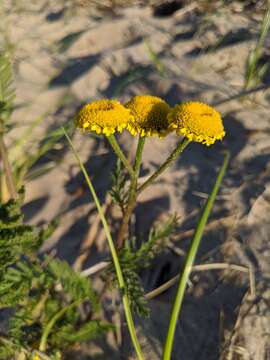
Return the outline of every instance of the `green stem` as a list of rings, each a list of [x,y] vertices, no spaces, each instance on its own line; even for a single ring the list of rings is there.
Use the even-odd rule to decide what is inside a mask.
[[[134,173],[133,169],[131,165],[125,156],[118,143],[114,135],[109,135],[111,136],[107,136],[107,138],[116,155],[117,155],[124,165],[132,178],[134,177]]]
[[[124,309],[129,331],[133,345],[135,349],[137,356],[139,360],[144,360],[144,358],[136,333],[131,310],[128,297],[125,283],[123,275],[117,253],[109,228],[108,224],[105,217],[100,203],[90,178],[71,140],[66,132],[64,128],[63,129],[64,133],[73,151],[74,155],[78,162],[83,173],[88,186],[94,200],[101,220],[108,243],[111,253],[114,265],[119,286],[122,296]]]
[[[197,224],[193,238],[187,255],[185,261],[184,266],[179,282],[179,284],[172,311],[166,340],[163,352],[163,360],[170,360],[172,351],[175,331],[177,323],[181,309],[186,288],[187,284],[192,268],[199,246],[203,233],[206,224],[213,205],[219,188],[222,180],[227,168],[229,160],[229,153],[226,153],[222,166],[219,172],[214,186],[211,192],[205,205],[201,216]]]
[[[128,225],[134,208],[136,204],[137,192],[137,186],[140,169],[140,167],[142,159],[142,154],[145,142],[145,137],[139,137],[137,147],[135,159],[134,170],[134,176],[131,180],[127,205],[124,211],[124,215],[122,223],[118,233],[117,242],[117,246],[119,250],[123,247],[124,243],[125,236],[128,230]]]
[[[47,344],[47,340],[50,333],[53,327],[58,320],[69,310],[75,306],[79,305],[79,301],[77,301],[65,307],[59,311],[54,315],[46,326],[42,334],[42,335],[39,347],[39,351],[44,352],[46,351]]]
[[[183,138],[178,144],[174,150],[166,160],[156,171],[156,172],[151,175],[137,190],[137,194],[139,194],[154,181],[169,167],[171,163],[177,159],[178,157],[183,151],[187,145],[188,145],[189,141],[187,138]]]

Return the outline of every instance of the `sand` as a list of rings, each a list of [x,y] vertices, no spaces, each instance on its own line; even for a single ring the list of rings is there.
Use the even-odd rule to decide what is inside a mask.
[[[209,222],[228,219],[211,227],[204,236],[197,263],[225,262],[239,264],[252,269],[255,277],[256,299],[248,299],[249,280],[247,275],[230,271],[198,273],[192,279],[193,287],[189,289],[175,340],[174,359],[191,360],[227,358],[261,360],[270,359],[270,331],[269,300],[270,257],[269,237],[270,233],[269,212],[270,187],[269,98],[262,91],[246,98],[220,103],[224,99],[239,93],[243,89],[246,58],[256,39],[261,15],[241,12],[233,7],[226,7],[208,16],[198,15],[195,5],[180,9],[168,17],[154,17],[150,7],[133,7],[117,10],[116,14],[98,12],[94,7],[68,3],[63,11],[64,2],[41,1],[37,2],[25,1],[13,6],[8,1],[3,5],[6,15],[1,25],[13,46],[14,79],[16,88],[16,107],[11,120],[19,126],[9,134],[9,143],[19,136],[25,127],[39,116],[45,117],[32,135],[35,142],[40,142],[49,130],[71,122],[78,108],[85,102],[106,97],[126,101],[131,95],[148,94],[164,97],[171,105],[188,100],[198,100],[214,104],[221,103],[216,107],[222,114],[227,135],[223,142],[207,148],[199,144],[191,144],[184,153],[153,187],[140,196],[134,223],[135,233],[146,235],[150,225],[166,215],[177,212],[182,220],[174,240],[175,249],[187,250],[190,237],[180,237],[185,231],[193,228],[223,159],[222,150],[229,149],[231,153],[231,162]],[[46,155],[44,161],[57,158],[60,162],[48,173],[26,183],[25,220],[32,224],[45,224],[61,214],[61,224],[53,236],[44,246],[43,251],[55,251],[56,255],[74,264],[82,243],[95,223],[96,211],[76,162],[64,141],[53,152]],[[110,183],[110,174],[116,160],[105,140],[77,132],[74,137],[74,143],[93,178],[96,189],[104,203]],[[159,359],[175,288],[150,302],[152,312],[150,320],[138,320],[149,360]],[[168,250],[143,276],[145,291],[151,290],[178,273],[184,258]],[[154,138],[147,139],[143,162],[142,181],[162,162],[174,147],[178,139],[174,134],[162,140]],[[95,351],[92,345],[84,345],[79,358],[92,358],[93,351],[101,352],[100,359],[131,359],[128,335],[124,332],[123,355],[99,342]],[[101,229],[97,223],[98,229],[84,267],[88,267],[108,257],[108,249]],[[134,138],[125,133],[119,139],[125,151],[135,148]],[[156,65],[151,58],[149,47],[157,54],[162,65]],[[218,45],[218,40],[225,37],[226,45]],[[211,45],[213,51],[205,51]]]

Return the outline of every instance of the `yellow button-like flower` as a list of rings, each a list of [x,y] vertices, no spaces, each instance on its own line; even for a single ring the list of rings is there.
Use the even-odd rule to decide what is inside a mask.
[[[119,102],[115,100],[98,100],[93,102],[89,103],[82,107],[75,119],[75,123],[78,128],[89,131],[93,131],[99,134],[103,133],[107,136],[111,135],[117,131],[121,133],[123,129],[127,127],[132,118],[130,110],[125,107]]]
[[[161,137],[167,133],[168,129],[168,121],[167,116],[170,110],[170,107],[165,101],[158,97],[147,95],[143,96],[135,96],[125,105],[130,110],[133,117],[129,123],[127,128],[132,135],[140,134],[140,136],[147,136],[158,135]]]
[[[214,144],[216,140],[221,140],[225,136],[225,132],[220,114],[214,109],[208,105],[200,102],[187,102],[182,104],[177,105],[172,109],[168,115],[169,124],[169,128],[176,130],[177,133],[183,135],[192,141],[200,142],[208,146]]]
[[[41,360],[40,356],[38,354],[34,354],[32,358],[32,360]]]

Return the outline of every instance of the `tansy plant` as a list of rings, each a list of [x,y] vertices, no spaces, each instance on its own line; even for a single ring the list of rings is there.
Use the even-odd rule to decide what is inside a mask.
[[[146,314],[145,307],[146,301],[138,278],[138,269],[146,267],[151,259],[163,246],[165,240],[175,228],[177,221],[176,217],[171,218],[162,228],[151,230],[148,241],[139,246],[133,243],[134,235],[130,230],[130,221],[139,194],[153,183],[179,156],[190,142],[198,142],[208,146],[212,145],[218,140],[222,140],[225,135],[223,124],[220,114],[209,105],[199,102],[187,102],[179,104],[172,108],[161,98],[148,95],[143,96],[135,96],[123,105],[119,101],[106,99],[94,101],[83,106],[75,118],[75,125],[85,133],[92,132],[105,135],[123,167],[118,163],[111,194],[114,200],[120,205],[122,212],[122,219],[116,236],[113,240],[111,232],[90,178],[77,153],[68,135],[66,134],[68,140],[81,167],[97,207],[101,221],[103,225],[111,252],[113,264],[123,302],[126,319],[132,342],[139,360],[145,358],[138,340],[132,315],[134,310]],[[179,314],[187,281],[198,249],[203,230],[228,163],[228,155],[226,155],[224,162],[197,226],[186,260],[183,275],[180,280],[176,298],[173,308],[166,341],[164,347],[163,360],[169,360],[171,356],[175,328]],[[145,182],[140,183],[139,179],[145,141],[151,136],[158,136],[161,140],[171,132],[176,132],[179,136],[179,140],[175,148],[165,161]],[[134,163],[130,162],[117,142],[115,134],[127,131],[138,139],[137,148]],[[129,180],[127,188],[125,184],[127,175]]]

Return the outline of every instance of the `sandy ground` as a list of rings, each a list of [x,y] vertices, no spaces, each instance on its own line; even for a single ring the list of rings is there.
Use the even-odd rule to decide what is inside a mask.
[[[104,97],[117,97],[124,101],[133,95],[147,93],[163,97],[172,105],[185,100],[198,100],[217,105],[223,116],[227,134],[224,141],[209,148],[193,143],[170,170],[149,190],[140,197],[133,226],[138,234],[145,234],[149,226],[166,214],[177,212],[182,220],[174,243],[175,249],[186,250],[191,236],[185,236],[185,231],[193,228],[206,196],[212,188],[215,176],[223,158],[222,150],[229,149],[232,155],[230,166],[210,219],[211,225],[204,236],[197,263],[225,262],[239,264],[251,268],[255,278],[256,298],[248,299],[249,280],[248,275],[230,271],[197,273],[192,279],[193,286],[189,289],[175,340],[174,360],[248,359],[257,360],[270,359],[270,328],[269,301],[270,257],[269,236],[270,184],[269,99],[266,93],[258,93],[253,97],[221,103],[226,99],[240,92],[243,87],[246,58],[257,37],[261,15],[239,12],[239,8],[222,8],[217,13],[205,16],[197,14],[194,5],[180,9],[168,17],[154,17],[150,8],[131,8],[120,10],[115,14],[100,14],[92,7],[78,5],[63,12],[63,2],[27,1],[11,6],[11,2],[4,1],[5,16],[2,29],[8,36],[14,49],[13,57],[17,98],[13,119],[19,127],[10,133],[10,141],[18,136],[24,127],[39,116],[44,116],[44,120],[32,136],[41,139],[48,130],[71,121],[75,112],[85,102]],[[96,211],[70,150],[61,148],[61,163],[51,171],[26,185],[25,215],[28,223],[43,224],[61,215],[61,224],[43,250],[48,251],[55,250],[58,256],[74,263],[80,251],[80,246],[95,223]],[[110,175],[115,159],[106,142],[77,132],[74,138],[75,144],[90,173],[103,202],[110,183]],[[148,359],[159,359],[175,288],[151,302],[151,320],[138,320]],[[146,290],[150,290],[160,285],[178,272],[183,260],[173,251],[167,251],[143,277]],[[178,137],[171,135],[163,140],[153,138],[147,139],[143,162],[142,178],[155,169],[174,147]],[[108,251],[102,232],[98,230],[84,268],[106,258]],[[102,343],[95,346],[100,359],[131,359],[128,336],[124,335],[124,349],[122,354]],[[159,72],[151,59],[147,46],[157,53],[162,64],[163,72]],[[126,151],[134,148],[134,139],[125,134],[119,138]],[[92,358],[93,346],[84,345],[79,358]],[[214,47],[211,51],[205,51],[210,44]],[[220,38],[227,40],[219,43]]]

